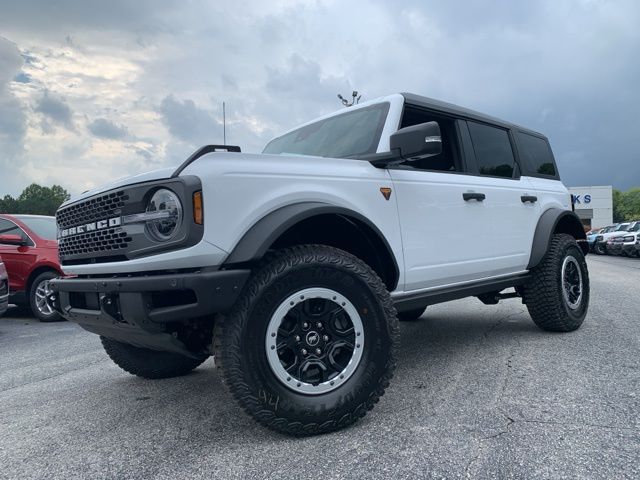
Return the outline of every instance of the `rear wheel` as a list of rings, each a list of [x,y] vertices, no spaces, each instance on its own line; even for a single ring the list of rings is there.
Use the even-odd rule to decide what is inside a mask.
[[[425,312],[427,307],[424,307],[411,310],[400,312],[398,314],[398,320],[402,322],[410,321],[414,321],[420,318]]]
[[[34,316],[42,322],[52,322],[62,320],[62,318],[52,307],[47,297],[52,293],[48,283],[59,276],[55,271],[48,271],[42,273],[36,277],[32,283],[29,295],[29,301],[31,310]]]
[[[594,247],[595,254],[602,255],[606,254],[606,248],[604,243],[596,243]]]
[[[242,407],[261,424],[278,431],[295,435],[303,435],[327,432],[349,425],[365,415],[382,396],[395,370],[398,333],[396,313],[384,284],[368,266],[356,257],[332,247],[311,245],[291,248],[278,252],[253,275],[230,313],[217,321],[215,337],[216,362],[222,369],[224,382]]]
[[[189,357],[175,353],[142,348],[120,342],[101,336],[101,341],[106,352],[109,356],[120,368],[133,375],[148,379],[161,379],[185,375],[200,365],[207,359],[207,355],[200,355],[195,358]]]
[[[533,321],[543,330],[557,332],[568,332],[578,329],[583,322],[587,312],[589,301],[589,280],[587,267],[583,252],[573,237],[565,234],[557,234],[552,237],[547,251],[540,264],[531,270],[532,280],[524,286],[524,299]]]

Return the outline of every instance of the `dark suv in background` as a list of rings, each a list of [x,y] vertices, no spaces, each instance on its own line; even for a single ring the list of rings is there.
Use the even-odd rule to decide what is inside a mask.
[[[49,291],[49,281],[62,275],[58,257],[57,227],[54,217],[30,215],[16,215],[0,214],[0,256],[8,273],[10,294],[8,302],[23,306],[28,306],[40,321],[54,321],[62,319],[51,307],[47,299]]]

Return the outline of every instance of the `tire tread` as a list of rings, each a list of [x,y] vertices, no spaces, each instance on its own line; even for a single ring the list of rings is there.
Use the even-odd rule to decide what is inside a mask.
[[[271,429],[294,436],[313,435],[337,430],[353,423],[366,415],[384,394],[393,376],[397,362],[397,351],[399,344],[399,329],[396,311],[390,296],[382,281],[372,269],[358,258],[344,251],[324,245],[302,245],[283,249],[267,256],[261,263],[236,304],[228,315],[222,315],[217,319],[214,331],[214,349],[216,365],[221,368],[223,381],[229,391],[243,409],[259,423]],[[352,406],[349,412],[338,418],[331,418],[322,423],[304,423],[277,416],[271,411],[265,410],[244,381],[238,349],[233,347],[241,344],[242,326],[240,322],[232,320],[250,309],[252,304],[271,280],[284,271],[304,264],[319,262],[327,262],[336,267],[348,270],[367,284],[379,301],[388,323],[388,330],[392,345],[388,361],[378,382],[364,402]]]

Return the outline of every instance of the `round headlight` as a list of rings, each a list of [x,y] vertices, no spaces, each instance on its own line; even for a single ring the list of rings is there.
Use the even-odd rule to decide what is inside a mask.
[[[166,189],[159,189],[152,196],[145,212],[152,217],[146,223],[146,228],[148,233],[154,240],[161,241],[166,241],[170,240],[179,232],[183,216],[183,209],[178,196],[170,190]]]

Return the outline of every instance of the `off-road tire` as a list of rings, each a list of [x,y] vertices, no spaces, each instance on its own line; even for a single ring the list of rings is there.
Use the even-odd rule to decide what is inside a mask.
[[[398,320],[402,322],[406,322],[418,320],[425,312],[427,307],[423,307],[421,308],[415,309],[402,312],[398,312]]]
[[[551,239],[546,253],[539,265],[532,269],[531,274],[532,278],[524,287],[524,299],[531,317],[537,326],[543,330],[554,332],[569,332],[578,329],[582,324],[587,313],[589,301],[589,281],[587,265],[582,251],[574,238],[565,234],[554,234]],[[562,267],[564,260],[567,256],[571,256],[577,261],[582,277],[582,296],[581,300],[575,309],[570,308],[563,294],[562,277]]]
[[[36,318],[41,322],[55,322],[64,320],[58,313],[51,309],[51,313],[47,313],[40,311],[37,304],[38,300],[36,296],[37,294],[38,286],[44,281],[48,281],[56,278],[59,276],[57,272],[53,271],[45,271],[37,276],[32,282],[28,293],[29,295],[28,299],[31,312],[35,318]]]
[[[603,244],[598,244],[597,242],[594,246],[594,252],[599,255],[604,255],[607,253],[606,248],[607,247]]]
[[[396,354],[399,342],[399,331],[395,308],[383,282],[367,264],[345,251],[322,245],[304,245],[281,250],[267,257],[252,275],[232,310],[217,319],[214,335],[215,364],[221,368],[223,381],[242,408],[259,423],[276,431],[297,436],[324,433],[342,428],[362,418],[379,401],[389,384],[396,366]],[[362,321],[364,337],[362,355],[357,367],[344,383],[329,392],[312,395],[295,391],[276,377],[267,360],[265,341],[269,320],[285,299],[307,287],[332,289],[353,303]]]
[[[201,364],[208,358],[204,355],[193,358],[175,353],[142,348],[120,342],[101,336],[102,345],[109,356],[121,369],[133,375],[147,379],[161,379],[181,376],[190,372]]]

